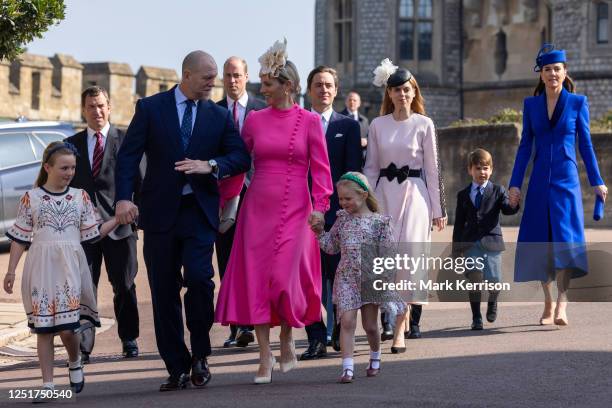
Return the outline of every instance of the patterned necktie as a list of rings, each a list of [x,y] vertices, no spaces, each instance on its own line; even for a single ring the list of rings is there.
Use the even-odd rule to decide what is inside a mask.
[[[181,136],[184,149],[186,150],[189,144],[191,136],[192,130],[192,124],[193,116],[192,109],[195,104],[196,103],[192,100],[187,99],[185,102],[186,106],[182,121],[180,130],[181,132]]]
[[[103,142],[103,135],[99,132],[95,132],[96,139],[96,143],[94,148],[92,164],[92,174],[95,179],[100,173],[102,163],[104,151]]]
[[[477,189],[478,189],[477,193],[475,197],[475,205],[476,209],[480,209],[481,204],[483,196],[482,191],[482,187],[478,187]]]
[[[321,116],[321,121],[322,129],[324,134],[326,133],[327,123],[327,122],[324,116]]]
[[[233,108],[233,118],[235,125],[238,130],[240,130],[238,114],[237,109],[238,101],[234,101]]]

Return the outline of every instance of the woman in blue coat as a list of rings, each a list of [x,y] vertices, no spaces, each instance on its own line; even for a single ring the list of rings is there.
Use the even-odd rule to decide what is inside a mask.
[[[545,307],[539,324],[567,325],[567,291],[570,279],[587,275],[587,269],[582,198],[575,149],[576,143],[584,162],[590,183],[596,194],[605,201],[607,190],[601,177],[590,137],[588,104],[586,96],[574,94],[574,83],[567,73],[565,50],[554,50],[554,46],[545,44],[538,54],[534,70],[540,73],[540,80],[533,96],[524,100],[522,137],[517,153],[509,189],[511,202],[516,204],[520,199],[522,182],[535,145],[535,154],[519,232],[515,266],[515,282],[541,280],[545,298]],[[558,292],[556,306],[552,294],[552,282],[556,277]]]

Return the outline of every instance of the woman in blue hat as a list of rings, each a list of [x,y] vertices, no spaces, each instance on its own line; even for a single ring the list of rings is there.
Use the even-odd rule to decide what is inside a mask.
[[[582,197],[575,148],[577,144],[587,171],[588,179],[596,194],[605,201],[607,189],[600,174],[590,135],[588,102],[586,96],[574,94],[575,85],[566,70],[566,55],[564,50],[555,50],[553,45],[545,44],[538,54],[534,71],[540,72],[540,79],[533,96],[524,100],[522,137],[517,153],[510,183],[510,201],[517,204],[520,199],[522,182],[535,145],[535,154],[519,232],[515,266],[515,282],[541,281],[545,297],[545,305],[540,324],[567,325],[567,291],[570,280],[587,274]],[[556,277],[558,292],[556,306],[552,294],[552,282]]]

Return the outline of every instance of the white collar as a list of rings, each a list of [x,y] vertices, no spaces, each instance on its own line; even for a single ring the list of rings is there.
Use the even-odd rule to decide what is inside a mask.
[[[108,135],[108,134],[110,127],[110,122],[107,122],[105,126],[100,130],[100,132],[105,140]],[[87,129],[87,133],[89,137],[95,137],[96,131],[92,129],[88,126]]]
[[[242,96],[237,100],[239,106],[246,108],[248,101],[248,93],[244,92]],[[226,96],[226,99],[228,107],[233,107],[234,101],[235,100],[228,96]]]
[[[325,119],[326,123],[329,123],[333,112],[331,105],[328,109],[321,113],[317,112],[314,108],[310,108],[312,112],[317,114]]]

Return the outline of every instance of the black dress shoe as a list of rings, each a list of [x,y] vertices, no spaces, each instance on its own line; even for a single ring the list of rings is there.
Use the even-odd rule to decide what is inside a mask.
[[[238,347],[247,347],[249,343],[253,342],[255,340],[254,335],[252,331],[245,328],[239,328],[236,337],[235,345]]]
[[[496,320],[497,316],[497,302],[488,302],[486,315],[487,321],[492,323]]]
[[[413,324],[410,325],[410,330],[407,337],[405,335],[405,338],[410,339],[419,339],[423,336],[421,334],[419,325]]]
[[[307,350],[298,358],[302,361],[306,360],[310,360],[322,358],[327,356],[327,353],[325,344],[319,341],[313,341],[309,346]]]
[[[224,342],[223,344],[223,348],[226,348],[233,347],[236,345],[236,341],[235,337],[230,335]]]
[[[123,351],[122,353],[124,358],[133,358],[138,356],[139,351],[138,346],[136,340],[129,340],[127,341],[123,341],[122,344]]]
[[[476,317],[472,319],[474,320],[473,321],[471,326],[471,330],[483,330],[483,322],[481,317]]]
[[[189,381],[189,375],[185,373],[178,375],[170,375],[165,382],[161,383],[159,391],[161,392],[179,390],[186,388]]]
[[[210,381],[211,377],[206,357],[201,358],[193,357],[192,361],[191,380],[192,384],[197,387],[202,387],[206,385]]]
[[[384,323],[383,326],[383,330],[381,334],[381,341],[384,341],[393,339],[394,335],[393,327],[388,323]]]

